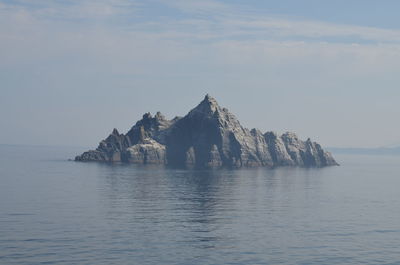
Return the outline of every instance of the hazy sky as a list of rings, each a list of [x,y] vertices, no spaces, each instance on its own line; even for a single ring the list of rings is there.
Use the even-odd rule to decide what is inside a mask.
[[[169,118],[185,114],[209,93],[237,116],[245,127],[282,132],[289,130],[297,132],[302,138],[310,137],[325,146],[337,146],[370,147],[400,144],[400,20],[398,16],[400,0],[281,0],[277,1],[259,0],[142,0],[0,0],[0,144],[68,145],[96,147],[99,141],[107,136],[114,127],[125,133],[145,112],[161,111]]]

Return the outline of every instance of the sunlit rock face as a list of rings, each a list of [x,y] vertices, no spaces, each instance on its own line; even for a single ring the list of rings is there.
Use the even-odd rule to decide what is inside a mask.
[[[221,108],[215,99],[207,94],[201,103],[182,118],[178,117],[168,121],[159,111],[154,117],[149,113],[144,114],[142,119],[135,124],[125,135],[120,133],[115,129],[105,140],[101,141],[96,150],[90,150],[75,158],[76,161],[88,161],[121,162],[140,164],[153,164],[168,165],[174,167],[211,168],[227,167],[231,168],[250,167],[273,167],[284,166],[321,167],[338,165],[330,153],[323,150],[320,145],[310,140],[302,141],[293,133],[289,132],[279,135],[274,132],[263,133],[256,129],[249,130],[243,127],[234,115],[225,108]]]

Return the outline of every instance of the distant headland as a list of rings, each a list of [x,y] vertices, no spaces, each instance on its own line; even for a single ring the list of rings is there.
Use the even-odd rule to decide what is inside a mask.
[[[120,134],[115,128],[105,140],[101,141],[96,150],[90,150],[76,157],[75,161],[121,162],[139,164],[159,164],[177,167],[211,168],[226,167],[234,168],[247,167],[277,167],[281,166],[320,167],[339,165],[330,153],[323,150],[319,144],[310,140],[302,141],[293,133],[287,132],[282,135],[272,132],[263,133],[256,129],[249,130],[241,126],[237,118],[225,108],[221,108],[215,99],[207,94],[203,101],[185,116],[167,120],[159,111],[154,117],[149,113],[144,114],[142,119],[135,124],[126,134]]]

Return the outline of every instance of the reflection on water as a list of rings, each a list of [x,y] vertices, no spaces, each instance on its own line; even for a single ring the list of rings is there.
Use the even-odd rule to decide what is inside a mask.
[[[346,156],[340,157],[342,166],[322,169],[294,169],[286,168],[274,170],[262,169],[197,171],[193,170],[176,170],[152,167],[67,162],[62,157],[72,157],[79,150],[69,149],[0,147],[0,264],[66,263],[108,264],[381,264],[397,262],[400,239],[399,213],[400,199],[398,194],[400,159],[395,157],[368,157]]]

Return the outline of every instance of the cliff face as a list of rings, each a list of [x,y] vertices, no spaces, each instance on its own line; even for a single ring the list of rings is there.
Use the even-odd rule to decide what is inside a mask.
[[[207,95],[202,102],[184,117],[167,120],[160,112],[153,117],[148,113],[144,115],[142,119],[135,124],[127,134],[121,134],[115,129],[105,140],[101,141],[96,150],[90,150],[75,158],[76,161],[89,161],[122,162],[142,164],[161,164],[176,167],[214,168],[219,167],[249,167],[264,166],[268,167],[285,166],[320,167],[338,165],[330,153],[323,150],[320,145],[309,140],[302,141],[293,133],[287,133],[280,135],[273,132],[268,132],[264,134],[258,130],[254,129],[250,131],[242,126],[235,116],[226,109],[219,106],[215,99]]]

